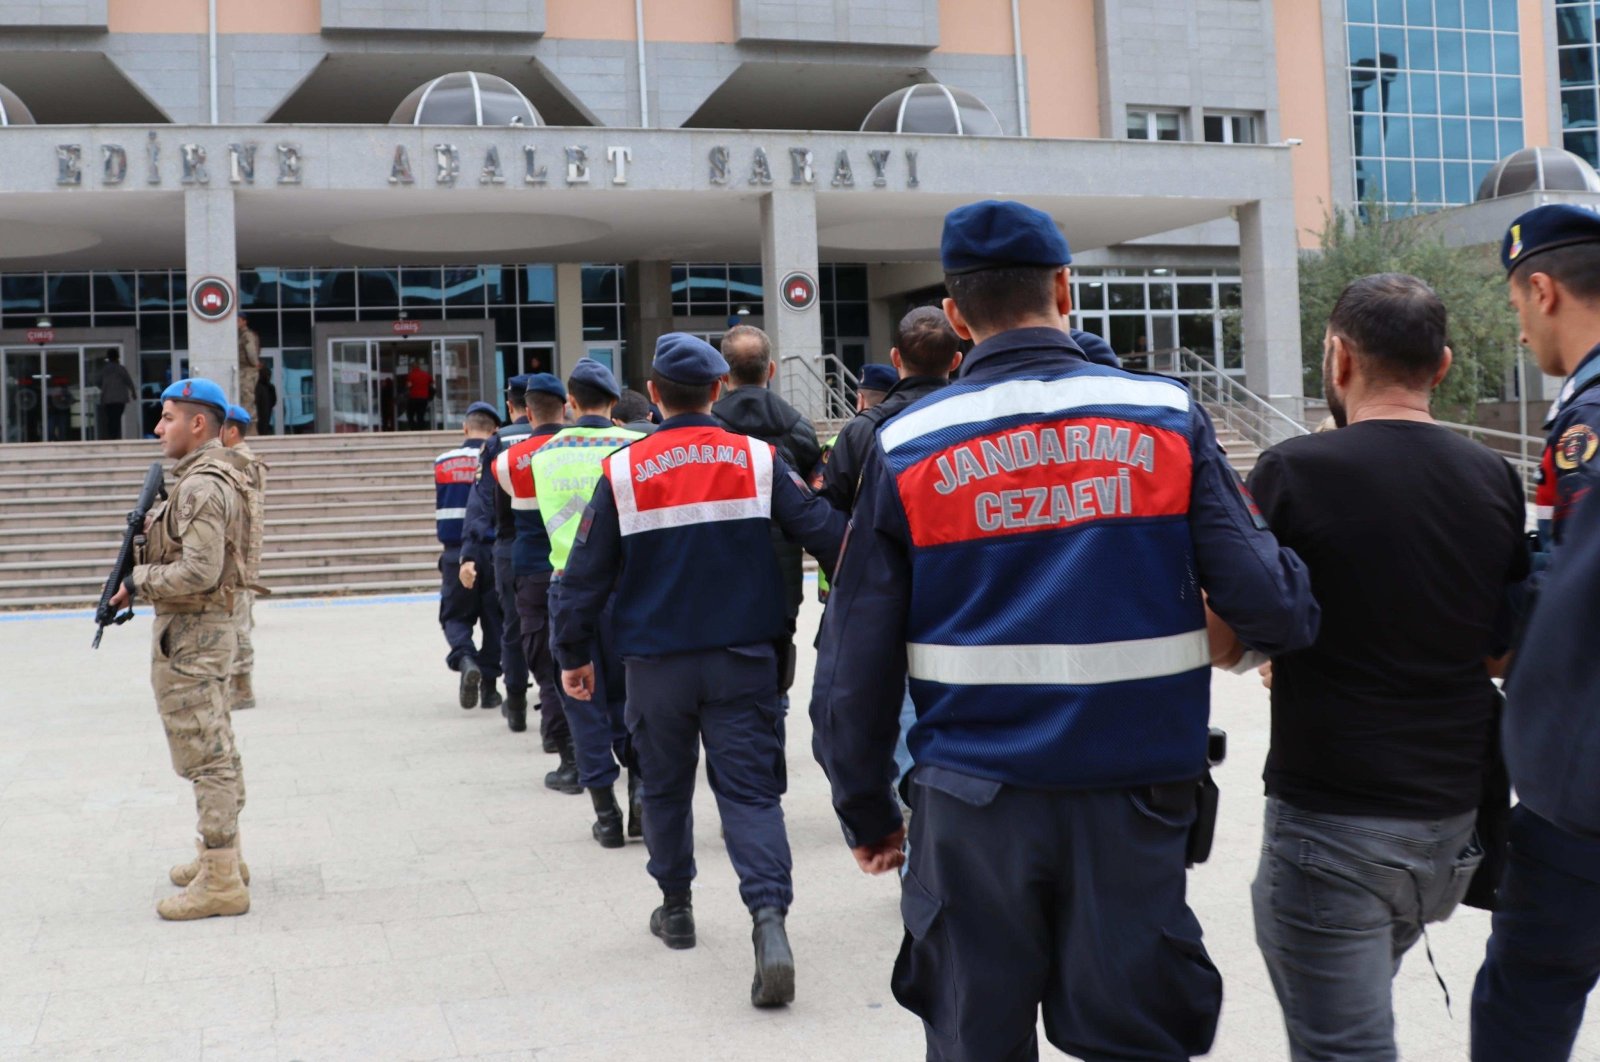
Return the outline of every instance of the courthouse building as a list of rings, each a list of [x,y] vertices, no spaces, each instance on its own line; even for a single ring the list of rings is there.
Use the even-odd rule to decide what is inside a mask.
[[[1291,405],[1301,386],[1295,261],[1331,206],[1378,198],[1403,211],[1471,202],[1491,165],[1522,146],[1555,143],[1596,159],[1595,4],[1520,0],[206,0],[0,0],[0,441],[93,438],[96,379],[109,351],[119,351],[148,401],[127,411],[126,433],[149,428],[162,385],[191,371],[235,385],[237,313],[259,336],[276,403],[263,419],[273,432],[395,430],[410,369],[433,377],[432,425],[453,426],[470,400],[497,395],[507,375],[597,357],[640,386],[654,336],[671,328],[715,337],[737,320],[762,325],[775,339],[787,393],[820,412],[824,390],[887,354],[897,316],[940,295],[937,247],[943,213],[977,197],[1018,197],[1053,213],[1074,246],[1077,322],[1126,353],[1183,346],[1236,372],[1255,393]]]

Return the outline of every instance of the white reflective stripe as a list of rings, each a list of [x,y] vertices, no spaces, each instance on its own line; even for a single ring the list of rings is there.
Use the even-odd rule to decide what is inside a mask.
[[[1553,519],[1554,511],[1554,506],[1546,505],[1535,505],[1535,511],[1536,519],[1548,520]]]
[[[447,451],[439,455],[435,460],[436,464],[458,457],[469,456],[476,458],[481,455],[481,448],[477,447],[472,447],[465,446]]]
[[[1210,665],[1211,657],[1207,632],[1204,628],[1178,635],[1126,641],[1069,645],[1004,645],[958,646],[910,642],[907,646],[909,675],[913,678],[950,685],[1094,685],[1175,675]]]
[[[552,535],[587,507],[589,500],[580,494],[571,495],[564,505],[545,522],[546,532]]]
[[[979,424],[1011,416],[1066,413],[1078,408],[1114,405],[1157,407],[1186,411],[1191,405],[1186,389],[1161,381],[1098,376],[1081,376],[1053,381],[1019,380],[956,396],[894,418],[879,434],[886,453],[931,432],[962,424]]]
[[[464,519],[467,510],[463,507],[461,508],[442,508],[436,509],[436,520]]]
[[[606,459],[605,465],[609,470],[615,502],[619,515],[619,521],[624,521],[637,512],[633,480],[633,448],[628,448]]]
[[[510,507],[515,511],[538,511],[539,505],[537,498],[530,497],[525,498],[512,495],[510,499]]]
[[[761,503],[765,516],[771,517],[771,498],[773,487],[773,448],[768,444],[751,437],[747,443],[751,456],[751,467],[755,477],[756,499]]]
[[[515,501],[515,493],[510,479],[509,450],[498,454],[493,463],[493,470],[496,480],[503,491],[513,496]]]

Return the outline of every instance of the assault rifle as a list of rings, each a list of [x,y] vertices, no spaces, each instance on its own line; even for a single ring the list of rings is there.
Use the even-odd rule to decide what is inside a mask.
[[[160,500],[166,497],[163,465],[158,461],[152,463],[148,471],[135,508],[127,514],[127,523],[116,561],[100,595],[95,614],[97,629],[91,648],[98,649],[104,629],[108,626],[124,624],[134,616],[132,606],[118,615],[110,603],[133,568],[135,547],[144,542],[144,524],[147,512]]]

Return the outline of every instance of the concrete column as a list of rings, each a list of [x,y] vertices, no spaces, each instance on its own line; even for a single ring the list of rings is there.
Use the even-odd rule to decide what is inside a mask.
[[[1258,201],[1237,207],[1242,281],[1242,338],[1247,387],[1294,417],[1300,416],[1303,394],[1298,276],[1298,248],[1293,200],[1284,198]]]
[[[234,194],[230,187],[187,188],[184,193],[186,258],[185,268],[188,290],[203,277],[218,277],[237,289],[237,268]],[[188,312],[188,352],[191,376],[208,378],[219,383],[234,401],[238,401],[237,325],[234,313],[221,321],[209,322],[197,317],[191,308]]]
[[[657,339],[660,335],[673,330],[671,279],[672,262],[668,261],[638,261],[627,264],[626,271],[625,338],[624,375],[629,386],[643,393]]]
[[[582,263],[558,263],[555,267],[556,309],[556,349],[554,373],[564,381],[578,360],[584,356]]]
[[[807,310],[797,311],[785,304],[778,288],[784,276],[800,270],[819,283],[816,203],[813,191],[801,189],[782,189],[763,195],[760,209],[765,328],[772,340],[774,357],[780,360],[778,387],[780,393],[809,416],[824,416],[824,396],[820,385],[822,341],[820,297]],[[784,364],[781,359],[799,356],[810,362],[808,369]]]

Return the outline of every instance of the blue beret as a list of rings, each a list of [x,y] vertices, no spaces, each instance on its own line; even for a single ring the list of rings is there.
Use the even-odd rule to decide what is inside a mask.
[[[892,388],[899,380],[898,374],[892,366],[877,364],[869,364],[863,367],[860,379],[860,387],[864,389],[886,391]]]
[[[203,378],[191,378],[178,381],[170,385],[162,392],[161,399],[205,404],[216,408],[219,414],[226,417],[230,404],[222,388],[214,382]]]
[[[652,367],[664,377],[675,382],[689,385],[708,384],[718,379],[729,371],[729,365],[717,350],[700,338],[679,332],[662,334],[657,340]]]
[[[1508,274],[1527,259],[1545,251],[1577,244],[1600,242],[1600,215],[1590,209],[1568,204],[1557,204],[1537,207],[1520,215],[1511,225],[1502,242],[1501,259]]]
[[[600,390],[614,398],[620,398],[621,388],[611,370],[595,359],[584,357],[576,363],[568,379],[569,385],[580,384]]]
[[[1069,336],[1085,355],[1090,362],[1120,368],[1122,363],[1107,340],[1095,334],[1074,329],[1069,332]]]
[[[494,419],[498,425],[501,419],[498,411],[492,404],[482,401],[474,401],[466,409],[465,414],[470,415],[474,413],[483,413],[488,415]]]
[[[240,406],[230,404],[227,408],[225,418],[228,421],[236,422],[243,425],[249,425],[252,421],[250,414]]]
[[[567,397],[566,388],[556,376],[549,373],[541,372],[526,375],[524,388],[527,393],[544,393],[563,399]]]
[[[525,392],[529,376],[526,374],[519,374],[507,378],[507,391],[514,396],[520,396]]]
[[[1056,268],[1071,263],[1069,246],[1057,225],[1048,214],[1018,202],[988,200],[956,208],[946,215],[941,243],[941,260],[945,274],[954,275],[989,269],[1016,267]]]

